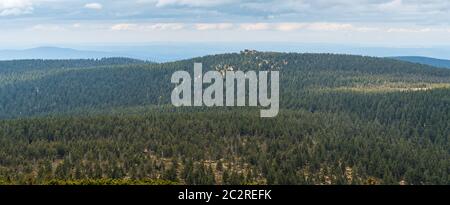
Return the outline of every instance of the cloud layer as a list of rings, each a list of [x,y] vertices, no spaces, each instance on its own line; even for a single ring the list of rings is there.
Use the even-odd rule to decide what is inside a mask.
[[[0,13],[4,16],[19,16],[23,14],[33,14],[37,17],[44,15],[54,19],[71,19],[75,18],[96,20],[99,16],[73,15],[80,12],[84,9],[102,10],[107,5],[109,11],[102,13],[102,18],[115,19],[144,19],[149,20],[154,19],[175,20],[179,21],[183,20],[188,21],[193,20],[206,22],[211,21],[259,21],[266,20],[283,22],[296,21],[305,22],[309,21],[336,22],[379,22],[406,22],[419,24],[431,23],[448,24],[450,17],[450,1],[446,0],[245,0],[132,0],[128,1],[112,0],[100,0],[93,2],[82,0],[63,1],[59,0],[0,0]]]
[[[450,1],[446,0],[244,0],[132,0],[128,1],[116,0],[73,0],[69,1],[57,0],[0,0],[0,24],[4,33],[0,33],[0,37],[17,36],[24,36],[23,32],[31,30],[42,33],[41,40],[50,41],[54,38],[50,32],[65,32],[66,37],[73,36],[90,36],[99,41],[104,40],[105,35],[112,35],[111,39],[138,40],[163,40],[169,37],[181,42],[188,37],[187,32],[199,41],[207,38],[221,40],[273,40],[276,35],[284,40],[303,41],[307,40],[316,42],[329,41],[353,40],[357,43],[373,41],[394,42],[403,34],[401,41],[416,42],[430,42],[450,44],[450,37],[444,37],[450,32]],[[245,35],[256,36],[246,38]]]
[[[33,9],[32,2],[31,0],[0,0],[0,16],[15,16],[32,13]]]
[[[103,5],[99,3],[86,3],[84,7],[88,9],[99,10],[101,10],[103,7]]]

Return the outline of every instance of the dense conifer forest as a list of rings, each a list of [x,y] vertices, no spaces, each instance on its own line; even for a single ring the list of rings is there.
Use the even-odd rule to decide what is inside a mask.
[[[167,63],[153,63],[124,58],[110,58],[95,60],[32,60],[0,61],[0,184],[446,184],[450,183],[450,70],[390,59],[347,55],[282,53],[246,51],[239,53],[214,55]],[[174,108],[170,102],[170,95],[175,85],[170,83],[172,72],[180,70],[192,72],[194,61],[203,63],[204,70],[280,70],[280,114],[274,118],[260,118],[257,108],[204,108]]]

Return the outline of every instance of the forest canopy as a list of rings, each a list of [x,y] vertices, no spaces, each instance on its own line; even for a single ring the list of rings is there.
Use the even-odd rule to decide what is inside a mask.
[[[167,63],[154,63],[122,58],[91,60],[34,60],[0,61],[0,184],[450,184],[450,70],[390,59],[348,55],[259,52],[243,52],[208,56]],[[272,119],[260,119],[258,109],[243,107],[237,108],[173,107],[170,102],[170,94],[175,85],[169,81],[173,71],[183,70],[192,72],[194,62],[202,62],[205,70],[273,70],[280,71],[280,114]]]

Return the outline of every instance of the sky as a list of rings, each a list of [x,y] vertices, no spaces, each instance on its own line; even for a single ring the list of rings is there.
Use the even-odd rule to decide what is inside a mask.
[[[7,47],[53,44],[114,44],[156,42],[288,42],[379,45],[388,46],[450,46],[450,1],[446,0],[247,0],[78,0],[0,0],[0,45]]]

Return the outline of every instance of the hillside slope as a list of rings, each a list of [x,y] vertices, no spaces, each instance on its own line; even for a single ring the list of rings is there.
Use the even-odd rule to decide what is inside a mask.
[[[447,86],[450,81],[450,71],[421,65],[386,59],[355,56],[320,54],[255,53],[257,54],[229,54],[209,56],[170,63],[152,64],[126,59],[115,60],[110,58],[98,61],[79,60],[65,61],[16,61],[0,62],[0,113],[0,118],[32,115],[67,111],[85,108],[112,108],[118,106],[133,106],[169,104],[171,91],[175,87],[170,82],[170,75],[177,70],[183,70],[192,71],[193,62],[203,62],[205,70],[219,69],[230,66],[240,70],[281,70],[281,78],[282,96],[295,96],[286,98],[282,101],[286,106],[297,95],[302,93],[306,90],[362,90],[383,92],[413,89],[428,89]]]
[[[64,69],[49,61],[16,61],[0,70],[0,113],[0,166],[0,184],[60,184],[90,180],[95,184],[116,180],[131,179],[140,184],[155,180],[185,184],[449,184],[448,171],[450,164],[450,70],[390,59],[346,55],[244,52],[201,57],[188,60],[159,64],[123,61],[113,64],[76,61],[67,61]],[[276,118],[261,119],[254,108],[174,108],[170,103],[170,95],[174,85],[169,82],[172,72],[179,70],[192,71],[194,62],[203,62],[205,71],[232,67],[238,70],[280,70],[281,111]]]
[[[445,68],[450,68],[450,60],[448,60],[432,58],[417,56],[402,56],[400,57],[392,57],[395,59],[404,61],[408,62],[424,64],[424,65],[428,65],[436,67]]]

